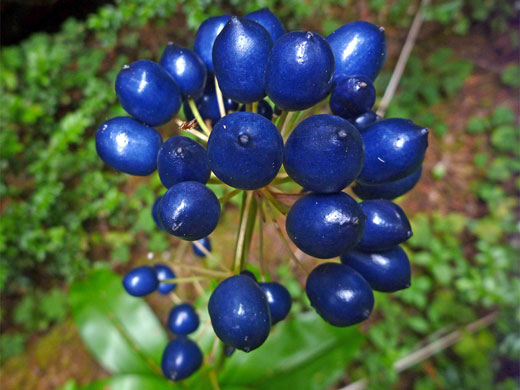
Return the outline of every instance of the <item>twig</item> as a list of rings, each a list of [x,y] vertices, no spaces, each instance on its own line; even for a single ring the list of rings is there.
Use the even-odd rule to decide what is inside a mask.
[[[232,271],[223,264],[209,251],[199,242],[197,241],[193,241],[193,245],[198,249],[208,258],[219,267],[226,273],[230,275],[232,275]]]
[[[218,105],[221,118],[222,116],[223,118],[226,114],[224,102],[223,97],[223,95],[219,87],[218,81],[216,76],[216,74],[214,79],[215,81],[215,87],[217,98]]]

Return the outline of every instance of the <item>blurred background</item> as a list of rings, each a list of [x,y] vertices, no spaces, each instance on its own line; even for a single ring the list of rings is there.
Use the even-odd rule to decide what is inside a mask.
[[[139,263],[175,258],[179,241],[157,230],[149,212],[162,187],[156,173],[145,179],[116,173],[98,158],[93,140],[96,128],[103,120],[123,113],[114,93],[114,79],[122,65],[142,58],[157,60],[168,41],[191,47],[196,28],[206,17],[224,13],[243,14],[268,5],[289,30],[306,29],[328,34],[349,21],[363,19],[385,27],[388,50],[387,61],[375,84],[381,99],[420,3],[415,0],[254,0],[238,1],[184,0],[80,1],[68,0],[3,0],[1,4],[0,135],[0,287],[1,291],[0,380],[3,389],[78,389],[122,371],[85,345],[79,333],[91,319],[78,315],[78,306],[91,304],[94,296],[118,279],[109,269],[120,275]],[[438,0],[424,9],[424,21],[398,89],[385,116],[409,118],[430,129],[430,143],[419,185],[399,201],[412,222],[414,236],[406,245],[414,269],[411,289],[389,295],[377,294],[374,315],[357,330],[318,335],[312,325],[283,328],[285,344],[264,346],[266,358],[272,369],[264,372],[261,363],[240,375],[261,378],[255,383],[233,389],[281,389],[280,371],[299,389],[345,388],[354,381],[365,379],[369,389],[427,390],[431,389],[510,390],[519,389],[520,336],[519,227],[520,153],[518,120],[520,76],[519,1],[500,0]],[[265,236],[271,275],[289,288],[295,300],[292,317],[310,308],[301,287],[305,277],[291,262],[273,228]],[[213,237],[214,250],[221,259],[231,259],[239,209],[231,203]],[[456,343],[410,365],[395,364],[414,352],[449,335]],[[141,304],[153,310],[163,325],[171,302],[154,295]],[[302,338],[308,341],[288,359],[278,359],[276,349],[290,349]],[[202,293],[185,284],[176,291],[185,299],[195,301]],[[87,283],[92,269],[103,270],[113,279]],[[116,296],[111,294],[93,304],[93,317]],[[175,124],[159,128],[165,138],[178,133]],[[190,251],[181,260],[197,264]],[[242,384],[236,375],[229,383]],[[315,349],[326,341],[326,350]]]

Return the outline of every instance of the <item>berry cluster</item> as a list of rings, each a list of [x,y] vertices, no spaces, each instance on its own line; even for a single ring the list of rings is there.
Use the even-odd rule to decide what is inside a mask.
[[[201,24],[196,34],[193,51],[171,43],[165,48],[159,63],[143,60],[124,66],[117,77],[115,87],[121,106],[132,116],[109,119],[99,127],[96,137],[97,151],[102,160],[115,169],[133,175],[149,175],[157,169],[161,181],[168,191],[153,204],[152,214],[158,228],[180,239],[197,242],[193,247],[196,256],[205,257],[211,254],[210,236],[219,222],[222,202],[242,192],[242,214],[237,241],[234,274],[221,281],[209,298],[208,311],[215,334],[225,343],[227,355],[238,349],[248,352],[262,345],[274,324],[284,319],[291,309],[291,295],[281,284],[260,282],[246,269],[251,233],[247,221],[256,213],[265,220],[266,210],[286,214],[286,234],[302,252],[319,259],[341,258],[341,262],[323,262],[307,276],[306,292],[311,304],[328,323],[337,326],[348,326],[367,319],[375,305],[373,291],[393,292],[410,286],[410,262],[400,245],[412,235],[410,225],[402,209],[391,200],[411,190],[419,179],[427,145],[428,130],[404,119],[382,119],[372,110],[377,95],[373,83],[384,63],[386,52],[384,29],[363,21],[348,23],[325,38],[318,33],[307,31],[286,32],[278,18],[266,8],[240,17],[225,15],[209,18]],[[166,378],[181,380],[196,371],[203,361],[199,347],[186,336],[198,328],[199,319],[191,304],[182,303],[171,310],[167,326],[176,336],[164,350],[162,366]],[[180,280],[167,265],[136,267],[125,276],[123,284],[130,295],[142,296],[155,292],[168,295]],[[173,119],[182,106],[186,120],[176,122],[191,136],[174,136],[165,141],[152,126],[160,126]],[[290,206],[279,199],[289,197],[275,186],[290,180],[302,187],[302,192],[289,196],[298,199]],[[207,185],[210,180],[234,188],[219,200]],[[330,114],[313,114],[312,108],[329,96]],[[352,191],[363,200],[359,203],[343,190],[352,184]]]

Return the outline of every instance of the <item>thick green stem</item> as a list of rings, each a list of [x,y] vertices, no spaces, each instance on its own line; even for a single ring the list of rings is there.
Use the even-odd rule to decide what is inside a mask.
[[[210,133],[210,131],[200,114],[193,99],[188,99],[188,103],[191,110],[198,124],[205,134],[209,137]]]

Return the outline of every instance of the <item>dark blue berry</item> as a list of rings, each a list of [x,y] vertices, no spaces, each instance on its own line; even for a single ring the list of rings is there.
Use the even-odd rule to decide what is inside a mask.
[[[153,293],[157,288],[159,284],[156,272],[154,268],[149,266],[140,266],[133,269],[126,274],[123,279],[123,285],[128,294],[133,296],[140,297]]]
[[[365,231],[356,249],[368,252],[376,252],[390,249],[395,246],[405,241],[412,236],[412,232],[410,224],[403,210],[396,204],[388,200],[368,200],[360,203],[360,207],[366,216]]]
[[[169,43],[164,50],[161,57],[160,63],[174,79],[179,87],[183,99],[196,98],[200,96],[203,92],[207,76],[206,66],[202,60],[197,54],[190,50],[174,44],[175,43]]]
[[[285,29],[283,25],[276,15],[271,12],[267,6],[263,8],[249,13],[245,15],[245,18],[252,20],[258,23],[264,27],[268,32],[274,43],[285,33]]]
[[[292,306],[292,302],[290,294],[288,290],[282,285],[278,283],[274,282],[266,282],[264,283],[259,283],[266,296],[269,305],[271,317],[271,321],[272,325],[273,325],[284,319],[288,314]]]
[[[365,147],[365,160],[363,168],[357,180],[364,184],[382,184],[398,180],[407,176],[416,171],[423,162],[428,144],[428,132],[426,128],[415,125],[412,121],[398,118],[392,118],[379,121],[361,132]]]
[[[374,304],[374,298],[372,290],[367,281],[356,271],[352,268],[343,264],[329,262],[317,266],[309,275],[306,282],[306,292],[311,304],[321,317],[326,321],[332,325],[340,327],[346,327],[366,320],[371,314]]]
[[[335,57],[336,63],[336,68],[333,81],[338,82],[342,77],[362,74],[374,80],[380,71],[385,61],[386,53],[386,47],[384,29],[368,22],[362,21],[355,21],[342,26],[329,35],[327,40],[331,47]]]
[[[411,190],[416,185],[420,178],[422,173],[422,169],[421,167],[413,173],[399,180],[383,184],[367,185],[356,182],[352,189],[355,194],[363,200],[378,199],[386,199],[391,200],[403,195]]]
[[[339,80],[335,85],[331,93],[329,104],[331,110],[333,114],[338,115],[349,120],[354,120],[360,115],[370,110],[374,105],[376,97],[376,91],[371,81],[367,76],[361,75],[355,75]]]
[[[313,32],[297,31],[285,34],[275,42],[270,55],[265,75],[265,92],[280,109],[292,111],[301,110],[311,107],[326,97],[330,90],[332,83],[332,77],[334,73],[334,56],[328,43],[321,35]]]
[[[96,145],[97,153],[104,162],[116,170],[133,175],[144,176],[151,174],[157,168],[157,154],[162,142],[162,136],[154,129],[138,122],[130,117],[116,117],[101,124],[96,133]]]
[[[155,223],[157,227],[161,230],[163,230],[163,228],[160,221],[158,212],[160,200],[162,199],[162,196],[160,196],[156,198],[152,207],[152,216]]]
[[[197,242],[201,245],[209,252],[211,252],[212,248],[210,239],[209,237],[205,237],[201,239],[196,241]],[[206,257],[206,254],[194,244],[192,244],[193,251],[195,255],[202,258]]]
[[[116,93],[123,108],[136,119],[151,126],[156,126],[161,125],[167,122],[178,112],[181,105],[181,97],[179,88],[174,80],[165,69],[158,64],[148,60],[139,60],[129,65],[125,65],[118,75],[116,80],[115,87]]]
[[[240,112],[230,114],[219,120],[213,129],[207,145],[208,155],[211,169],[220,180],[233,187],[248,190],[254,190],[265,186],[271,182],[277,174],[283,161],[283,140],[275,125],[261,115],[247,112]]]
[[[236,350],[237,349],[229,345],[224,345],[224,352],[225,356],[229,358]]]
[[[166,295],[173,291],[177,286],[176,284],[170,282],[166,282],[162,283],[162,281],[176,278],[176,276],[172,269],[168,266],[163,264],[155,264],[154,267],[157,275],[157,279],[160,281],[157,291],[161,294]]]
[[[357,129],[361,131],[362,130],[381,120],[381,117],[378,115],[373,111],[368,111],[360,115],[351,121]]]
[[[365,223],[365,217],[358,203],[351,197],[345,193],[329,194],[315,194],[311,193],[300,198],[291,208],[287,216],[286,223],[287,234],[300,250],[312,256],[319,258],[331,258],[339,256],[355,246],[363,234]]]
[[[188,181],[179,183],[173,186],[164,194],[159,206],[159,216],[164,230],[173,235],[183,239],[192,241],[201,239],[211,234],[216,227],[220,216],[220,204],[214,193],[208,187],[198,182]]]
[[[240,275],[244,275],[249,277],[256,282],[257,282],[257,279],[254,273],[248,270],[244,270],[240,272]]]
[[[374,290],[382,292],[393,292],[410,287],[411,269],[409,260],[404,250],[401,247],[397,246],[389,250],[376,253],[368,253],[357,251],[350,251],[341,256],[342,263],[351,267],[361,274]]]
[[[257,283],[248,276],[242,275],[235,275],[221,282],[213,292],[209,301],[208,308],[213,328],[216,334],[224,343],[241,350],[248,352],[257,348],[266,340],[270,331],[271,321],[268,302],[264,293]]]
[[[213,63],[217,79],[222,93],[235,101],[243,103],[250,103],[260,100],[265,96],[264,87],[264,76],[268,58],[273,42],[266,29],[254,21],[233,16],[215,40],[213,51]]]
[[[170,341],[163,353],[161,365],[164,376],[168,379],[175,381],[183,380],[190,376],[199,369],[202,364],[203,358],[202,352],[195,342],[185,337],[181,336]]]
[[[358,130],[349,121],[333,115],[322,114],[312,116],[301,122],[293,131],[286,142],[284,152],[284,167],[291,178],[307,190],[322,193],[330,193],[339,192],[356,179],[363,165],[364,155],[364,149],[363,142]]]
[[[210,178],[210,173],[209,163],[206,150],[199,143],[189,138],[182,136],[174,136],[164,142],[159,151],[157,157],[157,168],[160,179],[163,185],[167,188],[184,181],[196,181],[205,184]]]
[[[231,15],[222,15],[219,16],[207,18],[199,27],[195,36],[194,43],[194,50],[204,62],[209,73],[214,73],[214,69],[213,65],[212,56],[213,47],[215,40],[231,17]]]
[[[199,317],[194,308],[191,304],[187,303],[183,303],[173,307],[169,313],[167,325],[169,330],[176,335],[187,335],[197,330],[199,323]]]
[[[271,121],[273,116],[273,109],[270,104],[266,101],[265,100],[261,100],[258,104],[257,112],[258,114],[263,116],[267,119]],[[246,110],[246,106],[242,104],[239,111],[243,112]]]

